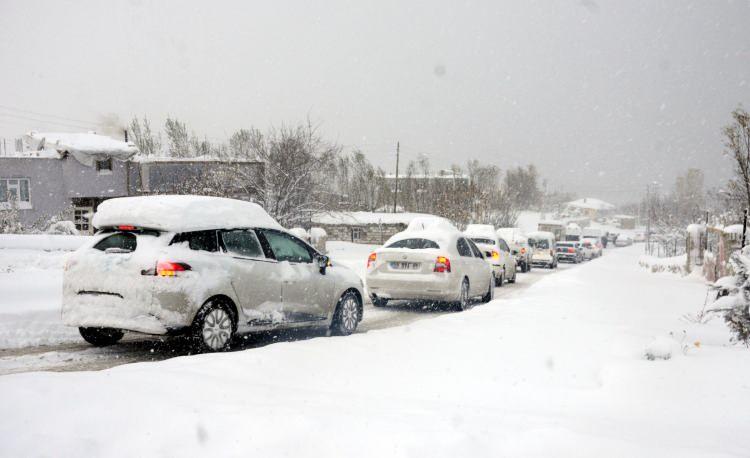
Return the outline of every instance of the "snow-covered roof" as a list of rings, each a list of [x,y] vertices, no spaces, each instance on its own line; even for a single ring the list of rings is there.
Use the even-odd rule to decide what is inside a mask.
[[[159,195],[116,198],[106,200],[100,204],[93,218],[94,227],[99,228],[126,225],[176,232],[228,228],[254,227],[283,229],[263,208],[254,203],[227,198],[187,195]]]
[[[611,210],[615,208],[615,205],[609,203],[595,198],[584,198],[576,200],[567,203],[566,205],[569,207],[598,210]]]
[[[741,224],[733,224],[735,225],[730,225],[725,227],[723,231],[728,234],[742,234],[743,230],[743,225]]]
[[[139,151],[133,143],[117,140],[110,137],[93,133],[41,133],[32,131],[26,135],[36,150],[53,150],[59,152],[67,152],[71,154],[81,163],[92,166],[95,160],[111,158],[119,160],[128,160]]]
[[[409,225],[415,218],[422,217],[430,217],[431,215],[416,213],[397,213],[375,212],[356,211],[354,212],[329,212],[317,214],[312,217],[313,224],[334,225],[349,225],[354,226],[376,224],[400,224]]]

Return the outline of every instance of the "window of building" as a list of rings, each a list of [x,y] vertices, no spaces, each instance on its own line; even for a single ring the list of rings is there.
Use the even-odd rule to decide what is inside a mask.
[[[13,201],[18,203],[23,202],[30,203],[29,186],[29,178],[2,178],[0,181],[0,202],[4,203]]]
[[[358,227],[355,227],[351,228],[351,238],[353,242],[358,241],[362,238],[362,229]]]
[[[75,226],[78,231],[87,233],[91,231],[90,220],[91,216],[93,213],[93,207],[74,207],[74,222]]]
[[[111,157],[106,159],[96,161],[95,164],[97,172],[104,173],[113,171],[112,170],[112,161]]]

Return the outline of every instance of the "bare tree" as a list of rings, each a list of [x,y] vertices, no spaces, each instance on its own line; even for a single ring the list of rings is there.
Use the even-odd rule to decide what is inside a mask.
[[[325,185],[325,165],[330,164],[339,152],[339,147],[324,141],[318,134],[316,129],[309,124],[271,129],[265,134],[256,129],[250,130],[252,155],[265,164],[265,179],[260,182],[249,182],[244,185],[259,197],[265,209],[283,225],[290,226],[301,223],[311,214],[326,210],[326,202],[330,201],[328,191],[329,187]]]
[[[143,122],[139,121],[137,117],[133,118],[130,125],[130,137],[139,150],[141,154],[148,156],[154,156],[161,153],[161,138],[159,134],[155,135],[152,131],[149,120],[144,115]]]
[[[168,117],[165,123],[165,131],[168,142],[169,152],[172,157],[180,157],[178,158],[190,157],[190,135],[185,124],[175,119]]]
[[[741,107],[739,107],[732,112],[733,122],[722,130],[725,137],[725,154],[731,157],[734,163],[734,176],[730,181],[728,185],[728,189],[731,201],[740,211],[737,213],[741,213],[750,207],[750,114]]]

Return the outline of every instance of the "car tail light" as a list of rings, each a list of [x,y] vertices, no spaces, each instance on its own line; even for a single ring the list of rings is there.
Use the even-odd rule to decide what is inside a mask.
[[[166,277],[171,277],[175,276],[177,272],[182,272],[191,270],[191,266],[187,264],[178,262],[162,261],[158,261],[156,269],[156,275]]]
[[[493,260],[499,260],[499,252],[494,250],[491,252],[491,256]]]
[[[369,269],[374,266],[375,262],[376,262],[377,256],[375,252],[374,252],[369,255],[367,263],[367,268]]]
[[[572,248],[569,248],[567,249],[568,253],[573,253],[576,251]]]
[[[132,231],[136,229],[136,227],[132,225],[121,225],[116,227],[118,228],[116,229],[123,231]]]
[[[446,257],[442,256],[438,256],[434,268],[434,272],[449,273],[451,272],[451,265],[450,260]]]

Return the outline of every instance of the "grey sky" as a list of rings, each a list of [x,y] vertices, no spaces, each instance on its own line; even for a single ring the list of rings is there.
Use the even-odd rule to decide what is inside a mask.
[[[671,187],[675,175],[690,167],[704,168],[710,185],[722,183],[731,166],[722,156],[721,129],[738,103],[750,106],[750,7],[749,1],[602,1],[597,0],[445,2],[428,1],[148,2],[0,1],[0,105],[87,121],[112,112],[124,121],[144,113],[160,124],[168,114],[185,120],[196,133],[223,140],[235,129],[252,125],[260,128],[312,118],[328,138],[365,151],[373,162],[391,171],[396,139],[401,141],[404,162],[426,152],[436,168],[475,157],[504,168],[533,161],[550,181],[551,186],[620,202],[637,198],[647,181],[658,180]],[[0,137],[13,137],[29,130],[77,130],[36,121],[40,116],[0,107]]]

